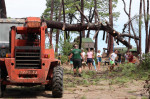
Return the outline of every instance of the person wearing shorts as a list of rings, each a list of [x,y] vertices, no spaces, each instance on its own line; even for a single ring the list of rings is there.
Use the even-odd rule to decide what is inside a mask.
[[[74,70],[73,68],[74,74],[74,76],[77,76],[76,70],[78,67],[79,73],[79,77],[81,77],[81,73],[82,71],[81,66],[82,68],[81,60],[81,56],[83,58],[80,48],[79,50],[76,44],[75,46],[75,49],[72,50],[70,57],[71,59],[73,56],[73,66]]]
[[[88,48],[87,57],[87,63],[90,71],[91,70],[92,70],[93,57],[91,56],[93,56],[93,52],[89,49]]]
[[[102,59],[102,57],[100,53],[102,51],[98,50],[97,57],[98,66],[98,70],[100,70],[100,66]]]
[[[111,66],[110,67],[110,71],[114,70],[115,62],[115,60],[117,56],[118,51],[116,49],[115,52],[110,55],[110,62]]]

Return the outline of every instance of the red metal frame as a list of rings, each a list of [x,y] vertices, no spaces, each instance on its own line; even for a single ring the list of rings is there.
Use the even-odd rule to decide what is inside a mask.
[[[47,26],[44,25],[46,24],[42,24],[43,25],[39,27],[39,22],[41,25],[41,23],[40,18],[39,18],[29,17],[31,18],[27,18],[26,22],[27,24],[23,27],[12,27],[11,30],[11,58],[0,58],[0,66],[4,66],[6,69],[6,71],[4,72],[8,73],[9,80],[5,80],[4,79],[3,84],[10,85],[19,85],[24,84],[22,85],[34,84],[32,85],[40,84],[44,84],[51,83],[51,80],[47,78],[52,78],[53,67],[57,65],[58,61],[59,60],[55,59],[54,53],[54,49],[45,49],[45,31],[47,27]],[[39,33],[40,35],[40,43],[41,44],[37,45],[41,47],[41,69],[19,69],[15,68],[15,47],[18,46],[25,46],[25,45],[27,41],[25,40],[16,39],[16,33],[19,34],[25,34],[25,35],[29,33]],[[47,54],[51,57],[45,58],[44,59],[44,55]],[[25,75],[26,77],[23,76]],[[26,78],[27,77],[29,78]]]

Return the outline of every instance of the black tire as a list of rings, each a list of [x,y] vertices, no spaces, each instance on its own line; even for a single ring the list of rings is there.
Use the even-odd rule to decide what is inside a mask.
[[[59,66],[55,66],[57,67],[54,67],[53,73],[52,86],[52,96],[55,98],[61,98],[63,95],[63,68]]]
[[[3,97],[4,87],[2,84],[2,71],[0,66],[0,98],[2,98]]]

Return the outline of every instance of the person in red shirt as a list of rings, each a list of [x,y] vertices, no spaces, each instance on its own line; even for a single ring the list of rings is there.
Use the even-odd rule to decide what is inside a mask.
[[[129,52],[129,56],[128,61],[132,63],[133,61],[133,57],[132,52]]]

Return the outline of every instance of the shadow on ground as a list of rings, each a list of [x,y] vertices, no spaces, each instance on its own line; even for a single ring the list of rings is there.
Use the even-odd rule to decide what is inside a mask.
[[[44,86],[29,87],[11,87],[9,85],[4,93],[4,97],[2,98],[41,98],[39,97],[46,98],[52,98],[52,94],[47,93],[45,90]]]

